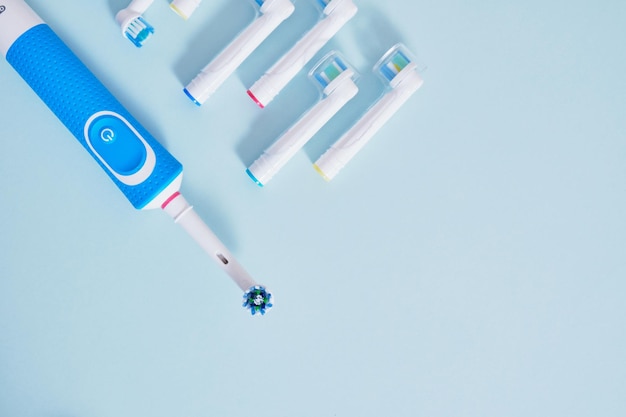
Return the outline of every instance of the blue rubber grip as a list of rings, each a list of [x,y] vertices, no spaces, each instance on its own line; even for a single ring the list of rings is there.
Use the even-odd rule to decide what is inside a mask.
[[[129,200],[135,208],[140,209],[150,202],[182,172],[182,165],[149,134],[113,96],[106,88],[46,24],[40,24],[30,29],[17,39],[7,52],[7,60],[99,164]],[[105,149],[105,144],[92,148],[85,138],[86,125],[96,114],[103,113],[120,115],[130,126],[116,119],[112,122],[123,126],[128,135],[140,136],[145,140],[145,144],[134,137],[123,141],[118,141],[115,146]],[[155,159],[154,167],[150,169],[149,176],[137,184],[129,185],[118,179],[112,170],[119,166],[132,172],[133,164],[144,164],[147,146],[153,150]],[[93,149],[104,149],[99,158]],[[102,139],[109,138],[103,128]],[[101,159],[103,154],[108,166]],[[116,172],[120,174],[121,168]]]

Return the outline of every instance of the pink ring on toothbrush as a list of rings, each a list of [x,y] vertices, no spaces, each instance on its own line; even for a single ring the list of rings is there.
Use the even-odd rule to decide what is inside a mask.
[[[177,191],[168,198],[165,201],[161,206],[162,209],[165,209],[174,199],[180,195],[180,192]]]

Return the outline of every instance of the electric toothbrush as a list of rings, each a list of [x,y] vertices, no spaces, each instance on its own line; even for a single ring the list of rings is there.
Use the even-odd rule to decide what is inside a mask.
[[[354,81],[357,75],[355,71],[335,52],[331,52],[318,63],[308,75],[323,88],[323,98],[293,125],[256,160],[246,171],[257,185],[264,186],[338,111],[358,93],[358,88]]]
[[[391,87],[356,123],[315,162],[314,167],[323,178],[329,181],[349,162],[380,129],[423,84],[423,80],[417,71],[417,66],[410,54],[402,44],[396,44],[375,64],[374,71]]]
[[[145,130],[71,51],[63,42],[23,0],[3,0],[0,10],[0,52],[13,67],[84,147],[136,209],[150,209],[161,208],[189,233],[211,257],[237,284],[244,292],[244,306],[254,314],[258,312],[262,314],[271,306],[271,294],[257,284],[200,218],[179,191],[182,179],[183,166]]]
[[[198,106],[204,103],[243,62],[279,25],[292,14],[295,8],[291,0],[254,0],[260,8],[261,15],[251,24],[216,57],[207,65],[201,71],[182,91]]]
[[[248,95],[262,108],[268,105],[280,92],[324,46],[358,11],[357,7],[352,0],[316,0],[323,8],[323,18],[308,32],[278,61],[257,81],[247,91]]]

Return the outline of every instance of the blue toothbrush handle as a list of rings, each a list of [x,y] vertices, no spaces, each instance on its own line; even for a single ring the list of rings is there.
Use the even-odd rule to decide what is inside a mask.
[[[145,207],[180,176],[183,166],[150,135],[114,97],[106,88],[46,24],[42,23],[29,29],[16,39],[7,51],[6,59],[100,165],[136,209]]]

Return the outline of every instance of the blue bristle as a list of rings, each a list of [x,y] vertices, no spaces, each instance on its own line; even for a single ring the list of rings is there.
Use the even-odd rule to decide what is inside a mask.
[[[348,68],[347,67],[343,61],[338,57],[336,55],[335,60],[335,61],[340,68],[344,71]]]
[[[273,304],[271,302],[272,294],[267,291],[264,287],[260,286],[253,286],[248,290],[244,293],[243,298],[244,301],[242,305],[245,308],[249,309],[252,315],[255,315],[257,313],[261,313],[263,316],[267,310],[273,307]]]
[[[255,1],[259,6],[260,7],[263,5],[264,1],[265,0],[255,0]]]
[[[314,76],[319,83],[324,87],[328,86],[326,80],[321,77],[320,73],[315,73]]]

